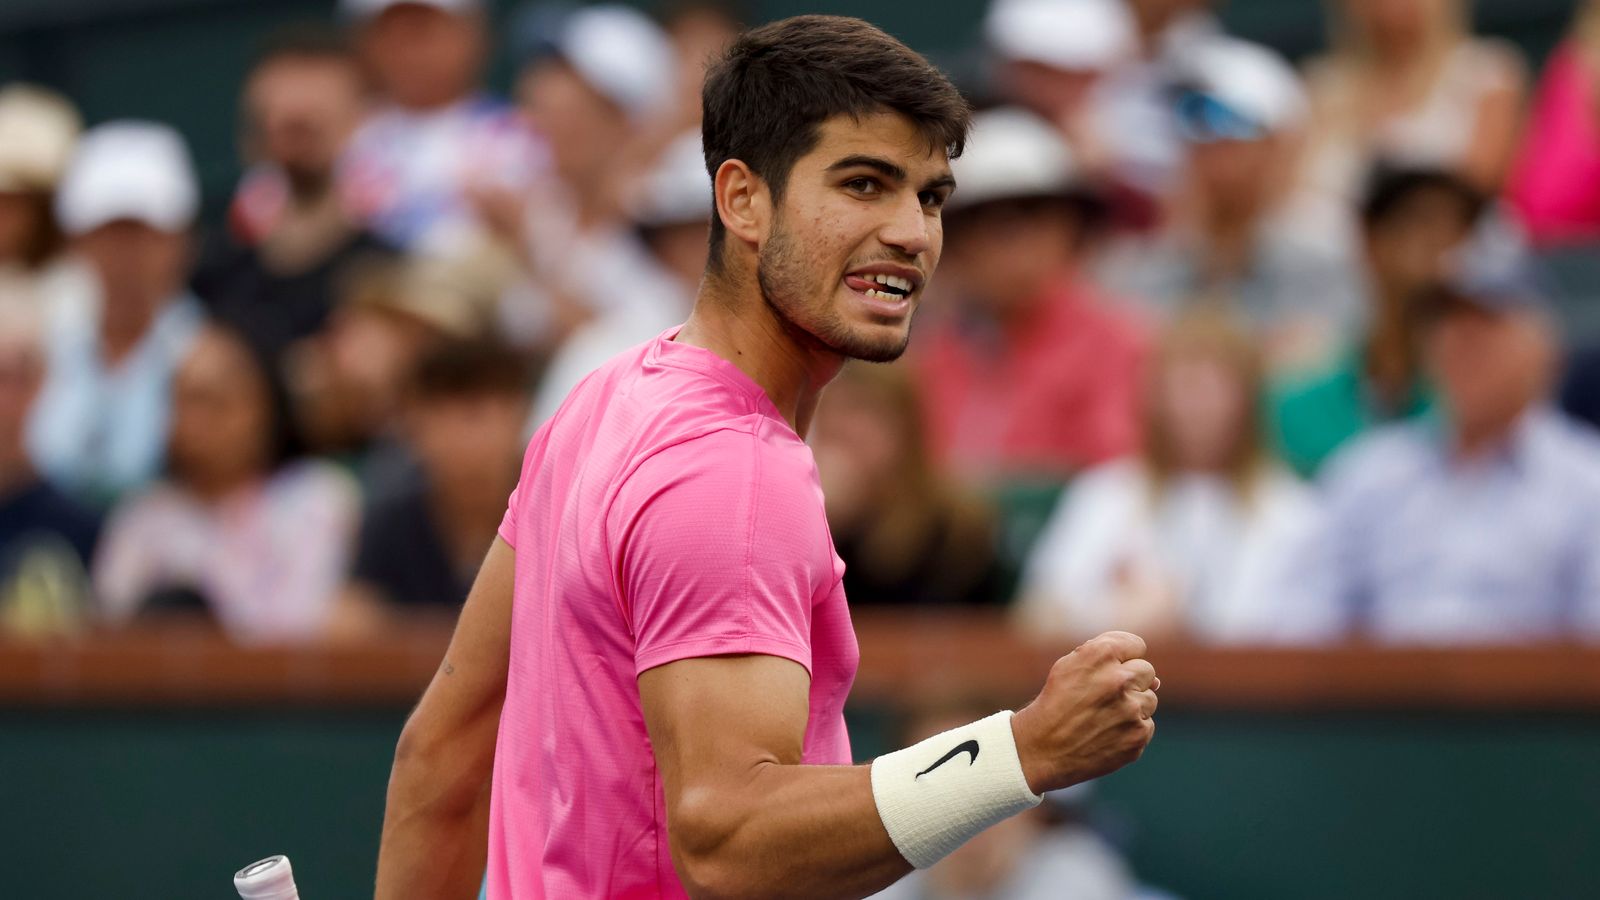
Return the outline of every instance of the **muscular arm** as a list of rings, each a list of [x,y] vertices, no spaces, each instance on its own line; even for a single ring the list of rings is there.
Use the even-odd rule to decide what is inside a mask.
[[[379,858],[376,894],[378,899],[408,897],[475,898],[484,871],[490,779],[497,733],[507,676],[514,551],[503,540],[495,539],[463,609],[445,659],[401,733],[390,780]]]
[[[911,870],[892,842],[879,816],[868,767],[800,765],[808,710],[809,675],[799,664],[773,656],[731,656],[688,659],[648,670],[638,678],[646,723],[664,784],[670,842],[675,867],[692,897],[860,897],[884,888]],[[1036,793],[1063,787],[1109,772],[1136,759],[1153,735],[1157,680],[1140,638],[1114,631],[1087,642],[1052,666],[1040,695],[1011,720],[1018,754],[1029,785]]]
[[[800,766],[808,711],[809,675],[798,663],[772,656],[692,658],[648,670],[638,678],[652,748],[663,777],[673,860],[686,888],[696,897],[860,897],[884,888],[912,869],[893,845],[877,813],[868,766]]]

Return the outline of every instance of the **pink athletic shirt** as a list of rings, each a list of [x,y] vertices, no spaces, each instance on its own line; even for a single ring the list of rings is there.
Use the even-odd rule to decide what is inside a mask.
[[[850,764],[851,756],[842,710],[860,656],[842,587],[843,564],[834,551],[812,455],[759,386],[730,363],[702,348],[675,343],[677,328],[610,361],[579,385],[554,417],[532,438],[499,535],[516,550],[509,675],[494,764],[488,864],[488,898],[649,898],[686,896],[671,862],[663,788],[644,723],[636,677],[647,669],[686,658],[725,654],[767,654],[796,661],[812,673],[803,759],[806,764]]]

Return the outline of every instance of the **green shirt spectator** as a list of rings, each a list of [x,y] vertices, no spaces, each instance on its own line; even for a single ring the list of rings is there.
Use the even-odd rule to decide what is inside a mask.
[[[1430,411],[1435,406],[1432,391],[1421,378],[1414,379],[1396,403],[1385,402],[1371,384],[1367,374],[1366,351],[1351,346],[1324,369],[1282,381],[1271,388],[1269,400],[1273,438],[1283,459],[1301,476],[1313,477],[1323,462],[1345,442],[1379,424],[1416,417]]]

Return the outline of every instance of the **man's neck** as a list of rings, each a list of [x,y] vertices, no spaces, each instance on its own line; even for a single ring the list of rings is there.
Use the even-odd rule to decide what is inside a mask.
[[[125,297],[121,298],[106,297],[106,310],[116,308],[117,313],[102,316],[100,331],[102,353],[106,362],[115,365],[133,351],[152,326],[158,314],[160,303],[152,303],[142,298]]]
[[[815,340],[796,333],[765,300],[753,275],[708,274],[702,283],[693,312],[675,340],[704,348],[729,361],[759,385],[798,435],[805,437],[823,388],[837,374],[844,361],[841,356],[820,346]]]

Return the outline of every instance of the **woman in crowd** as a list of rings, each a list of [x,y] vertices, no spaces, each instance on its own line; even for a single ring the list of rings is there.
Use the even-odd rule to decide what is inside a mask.
[[[61,256],[64,240],[53,210],[55,192],[81,128],[79,116],[67,100],[42,89],[20,84],[0,89],[0,292],[27,296],[30,301],[53,305],[80,285],[82,275],[64,263]]]
[[[1127,629],[1152,639],[1177,636],[1208,642],[1293,641],[1316,623],[1298,621],[1289,591],[1293,560],[1316,521],[1313,494],[1266,455],[1260,421],[1261,361],[1252,340],[1227,319],[1200,313],[1176,322],[1163,340],[1149,378],[1143,404],[1145,431],[1140,455],[1087,472],[1070,487],[1035,548],[1024,575],[1018,616],[1030,635],[1046,638],[1087,636],[1109,629]]]
[[[1350,208],[1373,161],[1437,168],[1459,173],[1484,192],[1494,193],[1504,180],[1515,148],[1526,87],[1525,63],[1517,50],[1503,41],[1474,37],[1470,32],[1465,0],[1332,0],[1331,9],[1332,53],[1307,66],[1315,127],[1304,176],[1310,189],[1323,200]]]
[[[918,398],[903,366],[871,366],[851,362],[830,385],[811,429],[811,440],[824,491],[829,522],[837,551],[846,564],[845,587],[853,605],[926,605],[990,603],[1000,601],[994,520],[982,503],[961,493],[935,469],[926,445]]]
[[[113,513],[92,574],[104,616],[116,625],[177,606],[206,608],[230,636],[243,642],[296,641],[361,631],[370,617],[336,603],[358,521],[358,496],[352,481],[332,464],[296,459],[285,395],[264,359],[241,334],[213,324],[201,334],[176,375],[166,477]]]
[[[1508,196],[1532,239],[1539,244],[1586,243],[1600,239],[1600,0],[1587,0],[1579,9],[1575,23],[1567,39],[1553,53],[1542,75],[1521,154],[1508,185]]]

